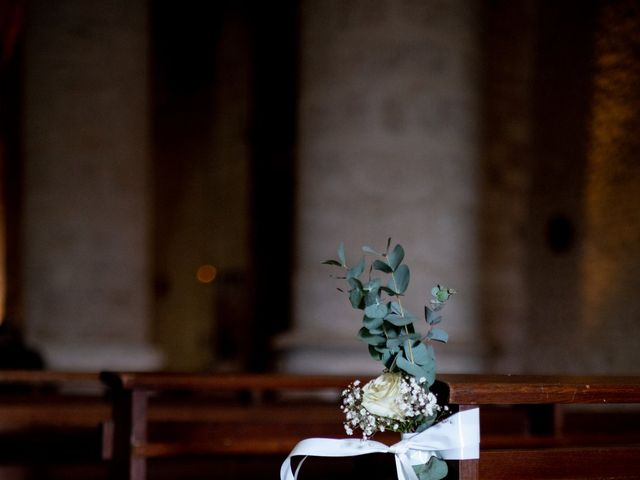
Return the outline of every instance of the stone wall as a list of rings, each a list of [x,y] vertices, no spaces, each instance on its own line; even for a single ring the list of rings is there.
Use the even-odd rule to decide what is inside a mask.
[[[242,369],[235,340],[245,337],[248,329],[246,288],[249,248],[249,149],[245,137],[248,126],[250,36],[246,19],[232,8],[214,2],[178,12],[172,3],[155,4],[154,55],[155,72],[154,111],[154,177],[155,183],[154,274],[156,287],[155,322],[155,337],[167,358],[167,365],[173,370]],[[196,271],[207,264],[215,267],[215,276],[206,281],[198,280]]]
[[[580,369],[601,373],[640,373],[640,300],[637,294],[637,286],[640,282],[640,210],[638,206],[640,187],[640,140],[637,134],[640,123],[640,9],[634,1],[609,2],[600,8],[594,42],[595,67],[591,113],[588,126],[589,136],[589,148],[585,170],[585,187],[584,218],[585,243],[580,273],[583,279],[581,312],[582,324],[574,337]]]
[[[301,61],[295,269],[294,274],[294,332],[278,343],[285,351],[283,368],[307,371],[339,371],[377,368],[355,338],[361,320],[359,312],[351,309],[346,298],[335,291],[336,282],[329,278],[330,270],[319,263],[332,256],[341,240],[346,243],[349,260],[354,264],[364,243],[383,250],[388,236],[405,247],[407,264],[412,268],[412,280],[405,302],[409,309],[419,315],[428,299],[431,286],[439,282],[456,288],[460,293],[447,309],[444,327],[450,332],[451,342],[441,353],[443,369],[473,371],[481,368],[478,336],[478,156],[479,74],[478,13],[474,2],[464,1],[322,1],[306,0],[301,7]]]
[[[490,370],[498,373],[609,374],[638,374],[639,305],[634,290],[638,280],[640,221],[635,201],[640,184],[636,135],[640,106],[636,85],[638,81],[638,23],[640,12],[633,2],[575,1],[560,2],[492,2],[485,7],[486,55],[483,216],[482,263],[482,322],[489,328]]]
[[[202,19],[192,34],[200,49],[188,60],[180,51],[173,75],[185,75],[185,64],[195,68],[183,82],[201,92],[176,92],[154,80],[156,91],[149,90],[149,4],[145,1],[62,0],[54,3],[32,0],[29,5],[24,66],[24,173],[22,286],[26,340],[41,349],[51,368],[156,368],[162,361],[152,342],[153,333],[173,369],[242,368],[248,355],[234,346],[253,336],[261,354],[273,326],[287,324],[288,301],[278,296],[281,280],[257,293],[249,287],[259,276],[264,285],[289,250],[274,241],[256,250],[258,214],[263,235],[269,235],[270,215],[289,215],[289,210],[254,205],[287,180],[295,178],[292,330],[275,341],[281,369],[310,372],[379,370],[355,335],[361,321],[322,264],[344,240],[350,262],[357,262],[363,243],[382,250],[388,237],[404,245],[413,277],[404,304],[419,316],[433,284],[443,283],[460,291],[444,312],[451,344],[438,349],[439,371],[491,371],[503,373],[637,373],[639,307],[634,290],[639,278],[638,157],[638,9],[632,1],[522,1],[302,0],[300,6],[298,137],[296,169],[275,170],[256,152],[278,132],[278,123],[256,135],[255,110],[262,105],[261,122],[288,123],[290,103],[264,102],[273,91],[258,80],[283,78],[269,74],[269,48],[263,48],[258,76],[253,10],[236,17],[220,6],[208,6],[216,25]],[[215,283],[197,283],[196,269],[211,263],[219,270]],[[283,315],[265,327],[253,302],[275,302],[268,315]],[[266,39],[270,22],[263,18],[259,28]],[[182,11],[187,31],[194,12]]]
[[[160,356],[149,344],[151,303],[150,278],[150,216],[148,84],[148,31],[146,2],[84,0],[40,1],[29,2],[25,57],[24,118],[25,155],[24,178],[24,279],[25,330],[28,341],[40,349],[50,368],[89,369],[116,368],[140,369],[160,366]]]

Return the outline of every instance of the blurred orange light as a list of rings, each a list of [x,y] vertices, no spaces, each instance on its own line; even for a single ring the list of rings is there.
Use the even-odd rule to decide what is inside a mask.
[[[203,265],[198,268],[196,276],[198,281],[202,283],[209,283],[213,282],[217,274],[217,270],[215,266],[207,264],[208,265]]]

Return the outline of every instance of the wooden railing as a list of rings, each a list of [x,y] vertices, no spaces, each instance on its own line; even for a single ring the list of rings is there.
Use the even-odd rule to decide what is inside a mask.
[[[147,373],[78,374],[59,372],[0,372],[0,433],[19,433],[28,441],[36,428],[44,427],[49,430],[85,432],[76,443],[83,447],[93,461],[100,462],[100,449],[112,480],[142,480],[147,478],[148,460],[178,459],[186,455],[215,459],[237,458],[246,463],[259,463],[267,457],[272,464],[281,461],[298,441],[310,437],[344,437],[341,412],[338,407],[340,393],[354,376],[228,375]],[[449,461],[450,478],[473,479],[527,478],[552,479],[640,478],[640,377],[563,377],[441,375],[435,386],[440,403],[448,403],[453,410],[481,407],[481,456],[479,460]],[[7,437],[7,448],[0,457],[18,456],[27,462],[40,453],[46,459],[61,455],[79,455],[65,443],[57,444],[55,434],[51,443],[44,443],[39,453],[31,446],[23,452],[19,448],[10,449],[12,436]],[[394,478],[393,460],[384,456],[376,462],[360,460],[357,468],[367,468],[378,478]],[[308,460],[301,472],[301,480],[324,477],[310,474],[315,463]],[[390,444],[398,440],[395,434],[375,438]],[[277,471],[269,471],[265,476],[277,476]],[[83,439],[90,439],[92,444],[82,445]]]
[[[337,406],[340,393],[354,377],[330,376],[171,374],[151,373],[102,373],[102,380],[112,388],[114,428],[111,478],[138,480],[146,478],[147,460],[187,454],[212,455],[244,455],[248,456],[279,455],[284,458],[298,441],[307,436],[344,436],[341,413]],[[191,426],[182,430],[179,424]],[[155,425],[155,432],[149,429]]]
[[[78,373],[43,371],[0,371],[0,465],[24,465],[31,468],[37,465],[52,463],[96,463],[101,461],[105,433],[103,427],[111,419],[111,402],[103,395],[106,390],[97,373]]]
[[[536,448],[528,448],[527,444],[514,437],[511,448],[487,449],[483,448],[480,459],[458,462],[459,478],[463,480],[512,478],[525,479],[624,479],[640,478],[640,444],[637,439],[632,444],[625,443],[626,438],[609,435],[603,438],[575,439],[573,445],[563,437],[559,407],[565,405],[587,405],[640,404],[640,377],[499,376],[452,376],[441,377],[445,387],[444,400],[460,410],[489,405],[522,405],[532,407],[533,416],[541,411],[547,415],[538,418],[547,437],[546,444]],[[481,434],[481,449],[484,442]]]
[[[214,455],[246,455],[287,454],[300,439],[316,436],[342,437],[341,416],[335,402],[311,402],[307,399],[296,401],[297,395],[328,390],[337,393],[352,380],[353,376],[305,377],[273,375],[214,376],[210,375],[106,373],[101,377],[114,391],[114,437],[111,478],[138,480],[146,478],[146,463],[148,459],[191,453]],[[562,431],[563,416],[560,407],[564,405],[640,404],[640,377],[559,377],[442,375],[436,385],[437,394],[456,411],[481,406],[481,411],[507,406],[524,409],[528,422],[528,429],[517,435],[493,435],[482,428],[481,459],[450,462],[450,478],[470,479],[485,478],[565,478],[581,479],[610,478],[627,479],[640,477],[640,442],[629,443],[629,437],[610,435],[591,437],[587,443],[571,438]],[[166,421],[171,408],[148,409],[149,399],[160,392],[169,391],[225,394],[245,395],[246,404],[235,409],[221,411],[219,416],[209,414],[208,420],[218,425],[203,438],[192,436],[190,441],[172,442],[150,440],[148,427],[158,421]],[[199,422],[212,404],[208,404],[204,409],[184,416],[181,420]],[[283,395],[293,401],[282,404]],[[297,414],[292,405],[302,406]]]

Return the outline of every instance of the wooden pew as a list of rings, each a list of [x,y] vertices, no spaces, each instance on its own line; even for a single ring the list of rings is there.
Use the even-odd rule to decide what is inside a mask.
[[[340,392],[353,380],[354,376],[298,376],[273,374],[269,375],[228,375],[161,373],[124,373],[104,372],[100,377],[112,390],[114,427],[111,454],[111,478],[121,480],[141,480],[147,478],[147,460],[187,455],[275,457],[281,462],[297,442],[308,436],[344,436],[342,412],[338,409]]]
[[[43,470],[48,465],[79,464],[98,464],[102,462],[103,426],[110,418],[111,412],[110,403],[104,396],[105,389],[97,373],[83,373],[52,371],[13,370],[0,370],[0,465],[17,466],[22,468]]]
[[[511,448],[484,448],[484,434],[481,428],[481,459],[455,462],[452,469],[459,471],[459,478],[465,480],[481,478],[498,479],[627,479],[640,477],[640,440],[636,435],[633,443],[628,443],[628,437],[616,438],[615,431],[604,437],[566,437],[561,427],[562,419],[558,414],[559,408],[574,405],[640,404],[640,377],[514,376],[484,376],[446,375],[441,377],[445,389],[442,394],[454,408],[461,410],[489,405],[515,405],[546,408],[553,420],[546,424],[554,426],[550,429],[542,428],[552,435],[540,446],[534,448],[522,442],[513,442]],[[634,413],[637,420],[638,411]]]
[[[282,460],[300,439],[319,436],[339,438],[344,437],[338,397],[340,391],[353,380],[353,376],[322,376],[250,375],[232,376],[150,373],[104,373],[101,378],[113,391],[114,425],[111,468],[111,479],[140,480],[147,478],[147,460],[167,458],[180,455],[243,456],[255,458],[270,455]],[[638,442],[630,443],[628,438],[617,435],[591,436],[588,441],[581,441],[582,435],[573,438],[563,428],[570,414],[563,411],[565,406],[621,403],[640,404],[640,379],[623,377],[559,377],[442,375],[435,386],[440,400],[459,410],[481,406],[481,459],[450,463],[450,478],[632,478],[639,470],[638,430],[634,431]],[[348,459],[341,463],[352,462],[355,473],[367,467],[383,478],[394,478],[394,469],[387,459],[376,462]],[[178,428],[161,431],[159,424],[189,424],[188,434],[181,438]],[[516,419],[525,426],[502,433],[502,423]],[[332,394],[313,402],[303,395],[328,391]],[[392,443],[398,440],[396,434],[376,436],[377,440]],[[161,392],[181,392],[179,396],[161,400]],[[314,464],[308,460],[304,476]],[[193,397],[193,393],[205,395]]]

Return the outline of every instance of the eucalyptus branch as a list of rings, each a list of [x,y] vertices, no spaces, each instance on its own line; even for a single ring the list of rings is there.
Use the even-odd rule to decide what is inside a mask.
[[[427,325],[427,333],[423,336],[417,333],[413,323],[416,318],[403,306],[401,298],[409,287],[410,273],[409,267],[403,263],[405,253],[403,247],[399,244],[390,250],[390,238],[386,250],[382,254],[367,246],[361,248],[365,254],[372,254],[379,258],[371,262],[368,269],[364,255],[355,266],[348,266],[343,243],[338,248],[338,260],[326,260],[324,263],[340,267],[346,271],[344,279],[349,285],[348,296],[352,307],[364,311],[363,324],[357,336],[368,345],[370,355],[376,360],[381,361],[389,371],[401,370],[412,376],[425,379],[427,388],[435,379],[435,356],[430,341],[446,343],[448,336],[442,329],[432,328],[442,320],[437,314],[454,290],[438,286],[431,290],[433,297],[425,308],[425,318]],[[385,285],[382,278],[374,278],[374,272],[389,276],[389,280]],[[361,275],[368,270],[366,283],[360,280]],[[383,294],[388,296],[383,301]]]
[[[449,338],[445,331],[434,327],[442,321],[438,313],[455,291],[438,285],[431,290],[432,298],[424,308],[427,333],[423,336],[417,332],[414,323],[415,318],[402,304],[402,299],[409,285],[410,271],[407,265],[402,263],[404,258],[404,248],[398,244],[390,251],[391,242],[389,238],[385,252],[381,254],[367,246],[361,248],[365,254],[373,254],[378,258],[369,265],[366,283],[359,279],[367,269],[364,255],[353,267],[348,267],[343,242],[338,249],[338,260],[328,260],[323,263],[341,267],[347,273],[341,278],[349,284],[348,296],[351,307],[363,311],[362,326],[358,332],[358,337],[367,344],[372,358],[383,363],[385,370],[383,374],[361,387],[358,379],[342,392],[343,401],[342,410],[345,414],[344,428],[347,434],[352,435],[355,428],[362,430],[363,438],[370,438],[375,432],[388,430],[398,432],[421,432],[438,420],[447,407],[441,408],[430,388],[435,380],[435,356],[431,343],[435,341],[446,343]],[[440,480],[447,476],[447,464],[442,460],[433,456],[426,464],[412,466],[418,480]],[[386,284],[379,278],[374,277],[374,272],[389,276]]]
[[[413,353],[413,349],[410,342],[409,341],[408,346],[409,346],[410,360],[412,364],[415,363]],[[404,316],[404,309],[403,309],[400,296],[398,295],[397,299],[400,309],[400,313],[403,318]],[[396,289],[398,288],[394,273],[392,272],[391,274],[392,280]],[[408,336],[409,334],[409,330],[407,325],[405,325],[405,331]]]

